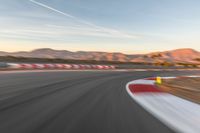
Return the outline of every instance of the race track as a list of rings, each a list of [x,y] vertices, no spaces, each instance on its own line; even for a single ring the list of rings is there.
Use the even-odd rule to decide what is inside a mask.
[[[128,82],[135,79],[157,76],[171,76],[187,74],[196,74],[200,73],[199,71],[177,72],[173,71],[167,72],[168,71],[156,72],[155,71],[149,72],[132,72],[106,71],[52,71],[43,72],[39,71],[40,72],[4,72],[0,73],[0,133],[151,133],[167,133],[174,132],[147,112],[130,97],[126,91],[125,87]]]

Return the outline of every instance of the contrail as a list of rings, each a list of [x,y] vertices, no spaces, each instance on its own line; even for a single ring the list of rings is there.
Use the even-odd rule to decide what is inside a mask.
[[[69,14],[63,12],[51,7],[41,3],[34,0],[28,0],[38,5],[48,9],[54,11],[63,15],[67,17],[69,17],[75,20],[88,25],[91,26],[98,28],[100,27],[89,22],[79,19],[76,17]]]
[[[73,18],[74,20],[75,17],[66,13],[60,11],[54,8],[48,6],[39,2],[33,0],[29,0],[29,1],[34,3],[38,5],[51,10],[61,14],[67,17]]]
[[[102,31],[102,32],[106,32],[113,35],[117,35],[115,34],[122,36],[122,37],[133,38],[138,38],[138,36],[130,35],[125,33],[121,33],[120,31],[113,29],[111,29],[99,26],[84,20],[78,18],[74,16],[64,12],[58,10],[42,3],[38,2],[34,0],[28,0],[31,2],[40,6],[48,9],[58,13],[67,17],[72,18],[72,19],[77,21],[83,24],[85,24],[92,27],[96,28]]]

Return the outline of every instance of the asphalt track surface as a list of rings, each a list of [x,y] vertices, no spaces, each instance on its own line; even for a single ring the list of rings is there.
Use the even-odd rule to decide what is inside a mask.
[[[0,133],[152,133],[169,133],[174,132],[147,112],[130,97],[126,91],[125,86],[131,80],[155,76],[173,76],[187,74],[200,74],[200,72],[194,71],[196,72],[168,72],[164,71],[160,72],[126,72],[90,71],[80,72],[76,71],[72,72],[66,71],[67,72],[61,71],[58,72],[54,71],[52,72],[36,72],[14,73],[16,72],[8,73],[0,73]]]

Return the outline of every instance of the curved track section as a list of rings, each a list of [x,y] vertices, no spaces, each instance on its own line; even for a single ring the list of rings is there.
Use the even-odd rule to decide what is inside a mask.
[[[163,124],[130,98],[125,88],[126,83],[132,80],[161,75],[175,75],[184,74],[181,72],[108,72],[97,72],[93,71],[89,72],[52,72],[38,72],[8,73],[0,73],[0,132],[5,133],[131,133],[135,132],[142,133],[157,132],[168,133],[173,132],[172,130]]]
[[[126,86],[127,91],[132,98],[146,110],[163,122],[163,123],[167,125],[172,129],[177,132],[198,133],[199,133],[200,129],[199,125],[200,111],[200,105],[189,101],[178,97],[168,93],[161,91],[155,83],[157,79],[153,78],[145,78],[147,79],[142,79],[136,80],[129,82]],[[176,79],[176,77],[161,77],[164,78],[171,78]]]

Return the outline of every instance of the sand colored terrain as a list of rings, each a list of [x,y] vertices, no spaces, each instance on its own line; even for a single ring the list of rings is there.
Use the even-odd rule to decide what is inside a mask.
[[[162,85],[159,85],[159,88],[174,95],[184,98],[197,103],[200,104],[200,78],[196,78],[192,77],[194,78],[182,77],[184,78],[171,79],[167,79],[163,80],[163,81]]]
[[[178,49],[173,50],[156,52],[144,54],[125,54],[117,52],[107,52],[87,51],[80,51],[74,52],[66,50],[58,50],[47,48],[43,48],[41,49],[37,49],[30,51],[10,52],[6,52],[0,51],[0,56],[8,56],[17,57],[36,58],[40,58],[57,59],[78,60],[86,60],[107,61],[113,61],[126,62],[155,63],[161,62],[178,63],[189,63],[200,64],[200,51],[197,51],[193,49],[188,48]]]

